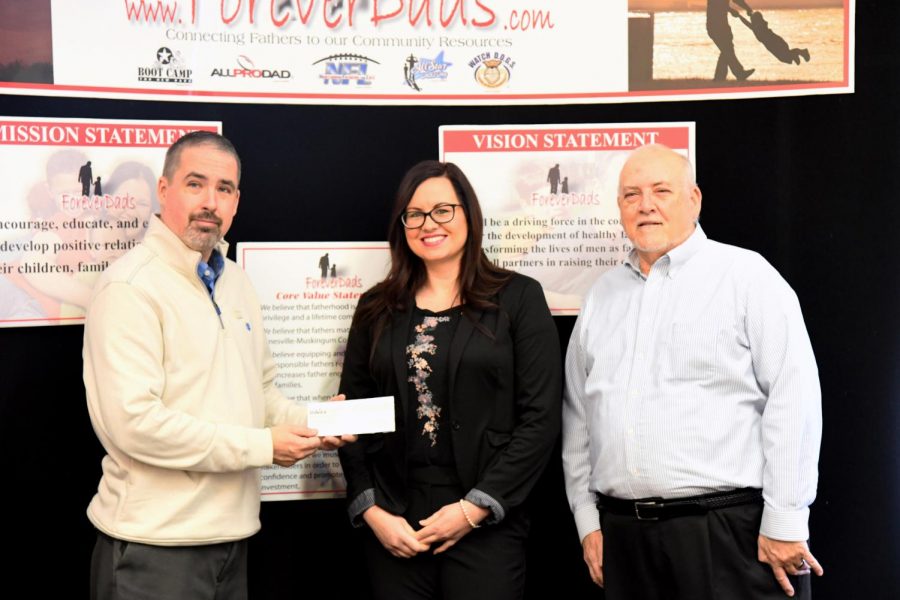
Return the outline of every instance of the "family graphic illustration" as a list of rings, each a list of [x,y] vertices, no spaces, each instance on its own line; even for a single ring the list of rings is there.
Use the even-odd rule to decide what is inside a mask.
[[[560,168],[558,163],[551,167],[548,173],[547,180],[550,184],[550,194],[556,194],[559,192],[565,194],[569,193],[569,184],[568,177],[561,177]]]
[[[755,72],[755,68],[745,68],[738,59],[735,50],[733,32],[728,18],[729,14],[737,18],[752,31],[757,40],[775,57],[786,64],[801,64],[801,58],[807,62],[811,59],[807,48],[791,48],[788,42],[770,28],[761,12],[753,10],[745,0],[707,0],[706,26],[708,35],[718,48],[719,54],[713,79],[719,81],[726,80],[729,69],[737,80],[742,81],[747,79]],[[744,10],[748,18],[741,15],[739,11],[732,7],[732,3]]]
[[[101,177],[99,176],[94,179],[92,173],[92,163],[90,160],[80,167],[77,180],[81,184],[82,188],[81,192],[82,196],[91,196],[91,186],[93,186],[93,196],[103,196],[102,189]]]

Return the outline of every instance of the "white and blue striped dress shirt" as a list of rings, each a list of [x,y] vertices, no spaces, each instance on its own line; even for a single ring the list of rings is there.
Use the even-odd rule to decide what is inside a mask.
[[[821,398],[816,365],[796,295],[770,264],[754,252],[708,240],[699,225],[689,239],[655,262],[646,278],[640,272],[634,251],[627,262],[605,273],[588,293],[570,340],[566,358],[566,388],[563,418],[563,457],[567,491],[580,538],[600,528],[595,492],[627,500],[650,497],[676,498],[746,487],[762,488],[765,502],[760,533],[775,539],[793,541],[808,539],[808,507],[815,498],[821,427]]]

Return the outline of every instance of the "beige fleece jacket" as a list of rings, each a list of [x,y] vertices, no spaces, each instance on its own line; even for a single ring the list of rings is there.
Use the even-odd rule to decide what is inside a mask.
[[[84,339],[84,378],[89,412],[95,432],[106,451],[99,488],[88,508],[88,517],[98,529],[115,538],[158,545],[197,545],[243,539],[259,530],[259,467],[273,463],[273,444],[267,425],[284,422],[306,425],[306,408],[284,397],[274,385],[275,369],[266,341],[259,304],[247,276],[229,259],[214,291],[220,315],[195,270],[202,256],[189,248],[155,216],[143,241],[109,267],[96,285],[86,319]],[[223,241],[219,249],[224,257],[227,247]]]

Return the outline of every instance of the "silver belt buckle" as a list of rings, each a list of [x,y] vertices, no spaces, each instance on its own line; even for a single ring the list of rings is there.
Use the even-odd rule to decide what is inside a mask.
[[[659,517],[651,516],[641,516],[641,508],[651,508],[658,507],[659,503],[652,501],[645,501],[643,502],[634,502],[635,514],[637,519],[643,521],[654,521],[659,520]]]

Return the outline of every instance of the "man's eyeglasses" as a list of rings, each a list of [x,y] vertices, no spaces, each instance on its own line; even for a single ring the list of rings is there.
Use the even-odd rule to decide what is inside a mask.
[[[434,207],[431,211],[426,212],[415,210],[407,211],[401,214],[400,220],[406,229],[414,229],[421,228],[425,223],[426,217],[430,217],[434,223],[440,224],[447,223],[453,220],[455,216],[455,208],[463,206],[459,204],[442,204]]]

